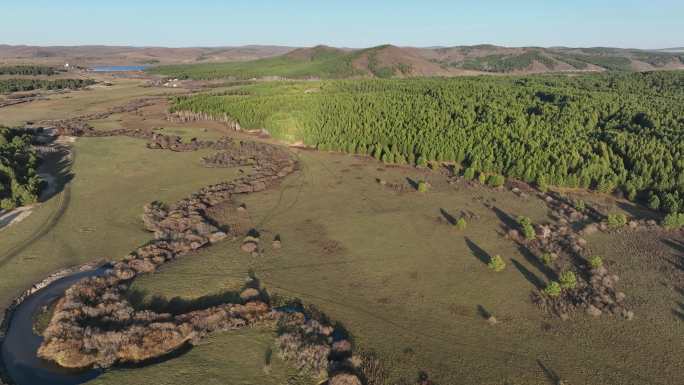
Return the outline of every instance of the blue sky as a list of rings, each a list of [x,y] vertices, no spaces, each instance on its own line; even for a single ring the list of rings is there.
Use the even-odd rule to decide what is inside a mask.
[[[269,44],[303,46],[322,44],[350,47],[365,47],[387,43],[410,46],[463,45],[486,43],[510,46],[604,46],[650,48],[684,46],[684,0],[592,0],[483,0],[459,1],[349,0],[345,1],[323,0],[262,1],[168,0],[163,1],[123,0],[102,2],[95,0],[6,0],[0,6],[0,44],[72,45],[89,44],[152,46],[229,46],[251,44]]]

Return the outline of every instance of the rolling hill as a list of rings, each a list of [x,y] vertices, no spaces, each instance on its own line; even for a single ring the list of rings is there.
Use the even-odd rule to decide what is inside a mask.
[[[684,69],[684,53],[676,49],[656,50],[641,50],[598,47],[592,48],[542,47],[505,47],[489,45],[419,48],[385,45],[363,49],[342,49],[321,45],[310,48],[299,48],[275,46],[216,47],[210,48],[195,47],[185,48],[89,46],[59,47],[12,46],[0,45],[0,64],[32,63],[58,65],[65,62],[85,66],[95,65],[142,64],[158,65],[153,71],[163,75],[199,79],[280,77],[285,78],[413,77],[426,76],[453,76],[489,73],[522,74],[561,72],[640,71]]]
[[[545,48],[530,47],[512,48],[488,45],[426,48],[397,47],[390,44],[376,47],[356,50],[340,49],[324,46],[297,49],[284,55],[245,62],[217,63],[158,67],[152,71],[164,75],[197,79],[278,77],[285,78],[411,77],[428,76],[451,76],[481,74],[485,73],[520,74],[563,72],[640,71],[648,71],[666,69],[684,69],[684,55],[668,52],[610,48],[567,48],[563,47]]]

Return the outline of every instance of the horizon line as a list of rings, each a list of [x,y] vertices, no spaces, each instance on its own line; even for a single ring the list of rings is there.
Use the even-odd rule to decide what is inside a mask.
[[[201,48],[208,49],[231,48],[258,47],[301,48],[312,48],[320,46],[327,46],[333,48],[359,50],[384,46],[394,46],[403,48],[433,49],[484,46],[489,46],[503,48],[533,48],[552,49],[556,48],[585,49],[608,48],[628,50],[663,50],[684,49],[684,43],[680,46],[652,48],[640,48],[621,46],[600,45],[590,46],[579,46],[557,45],[548,46],[536,45],[501,45],[490,43],[462,44],[450,45],[430,45],[426,46],[416,45],[404,45],[389,43],[360,47],[338,46],[330,45],[323,43],[311,45],[300,45],[257,43],[252,43],[237,45],[184,45],[180,46],[166,45],[145,45],[123,44],[110,44],[106,43],[102,44],[40,44],[24,43],[20,44],[0,43],[0,47],[24,47],[47,48],[67,48],[90,47],[127,48],[145,49],[150,48],[182,49]]]

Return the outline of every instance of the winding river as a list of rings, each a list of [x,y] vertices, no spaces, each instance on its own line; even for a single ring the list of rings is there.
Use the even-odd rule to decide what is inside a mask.
[[[81,279],[104,274],[107,268],[102,267],[94,270],[73,273],[50,284],[44,288],[29,296],[11,313],[5,338],[1,348],[2,358],[6,372],[16,385],[72,385],[81,384],[93,379],[102,373],[98,370],[78,371],[71,371],[60,367],[53,363],[45,361],[37,357],[36,353],[43,339],[42,337],[33,333],[33,320],[43,307],[49,305],[63,295],[66,289]]]

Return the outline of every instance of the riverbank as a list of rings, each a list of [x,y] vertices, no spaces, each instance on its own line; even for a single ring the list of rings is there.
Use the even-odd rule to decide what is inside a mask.
[[[15,311],[30,297],[42,290],[46,289],[52,284],[71,275],[92,271],[107,266],[109,262],[104,260],[98,260],[77,266],[61,269],[51,274],[44,279],[34,284],[13,301],[5,310],[1,315],[0,324],[0,347],[2,350],[0,356],[0,384],[9,385],[15,384],[9,373],[5,364],[5,342]],[[30,325],[23,325],[32,329],[32,321]]]

